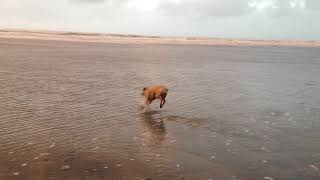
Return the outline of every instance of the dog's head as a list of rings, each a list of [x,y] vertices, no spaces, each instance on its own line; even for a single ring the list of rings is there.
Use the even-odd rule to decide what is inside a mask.
[[[166,88],[165,88],[161,91],[160,95],[161,99],[160,106],[160,108],[164,108],[163,107],[166,102],[166,99],[165,99],[168,93],[168,89]]]
[[[145,92],[147,88],[148,87],[144,87],[142,90],[141,96],[142,94],[143,96]]]
[[[165,99],[167,95],[168,91],[168,90],[169,89],[165,88],[161,90],[160,95],[162,98],[163,99]]]

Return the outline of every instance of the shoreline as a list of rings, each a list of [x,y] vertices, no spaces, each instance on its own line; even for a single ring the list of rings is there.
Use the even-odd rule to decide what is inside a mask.
[[[97,42],[101,43],[124,44],[143,44],[176,45],[200,45],[233,46],[276,46],[299,47],[320,47],[320,41],[313,41],[291,40],[256,40],[234,39],[211,38],[195,37],[172,37],[150,36],[120,34],[87,33],[78,32],[60,31],[54,31],[36,30],[38,31],[28,30],[4,29],[0,29],[0,38],[19,39],[49,40],[61,41],[82,42]]]

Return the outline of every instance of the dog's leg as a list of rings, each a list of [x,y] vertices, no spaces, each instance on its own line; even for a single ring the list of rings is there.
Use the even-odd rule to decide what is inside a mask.
[[[146,112],[148,110],[149,106],[151,103],[147,97],[145,97],[144,102],[144,108],[143,112]]]
[[[146,111],[148,107],[148,99],[146,97],[144,100],[144,108],[143,112],[147,112]]]
[[[147,104],[145,104],[144,111],[142,112],[147,112],[145,111],[149,110],[149,106],[151,103],[149,100]]]
[[[160,104],[160,108],[164,107],[163,106],[163,99],[161,99]]]
[[[162,97],[160,104],[160,108],[162,108],[166,102],[167,101],[163,98]]]

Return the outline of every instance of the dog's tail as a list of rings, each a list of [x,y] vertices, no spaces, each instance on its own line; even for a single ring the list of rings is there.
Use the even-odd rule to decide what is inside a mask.
[[[141,96],[142,95],[144,95],[144,91],[148,88],[146,87],[145,86],[142,90]]]

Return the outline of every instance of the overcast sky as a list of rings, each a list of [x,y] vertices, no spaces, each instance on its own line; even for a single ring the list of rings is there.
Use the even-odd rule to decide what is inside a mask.
[[[0,0],[0,28],[15,28],[57,30],[112,33],[140,34],[145,35],[180,36],[203,36],[223,38],[279,39],[295,39],[320,40],[320,0]]]

